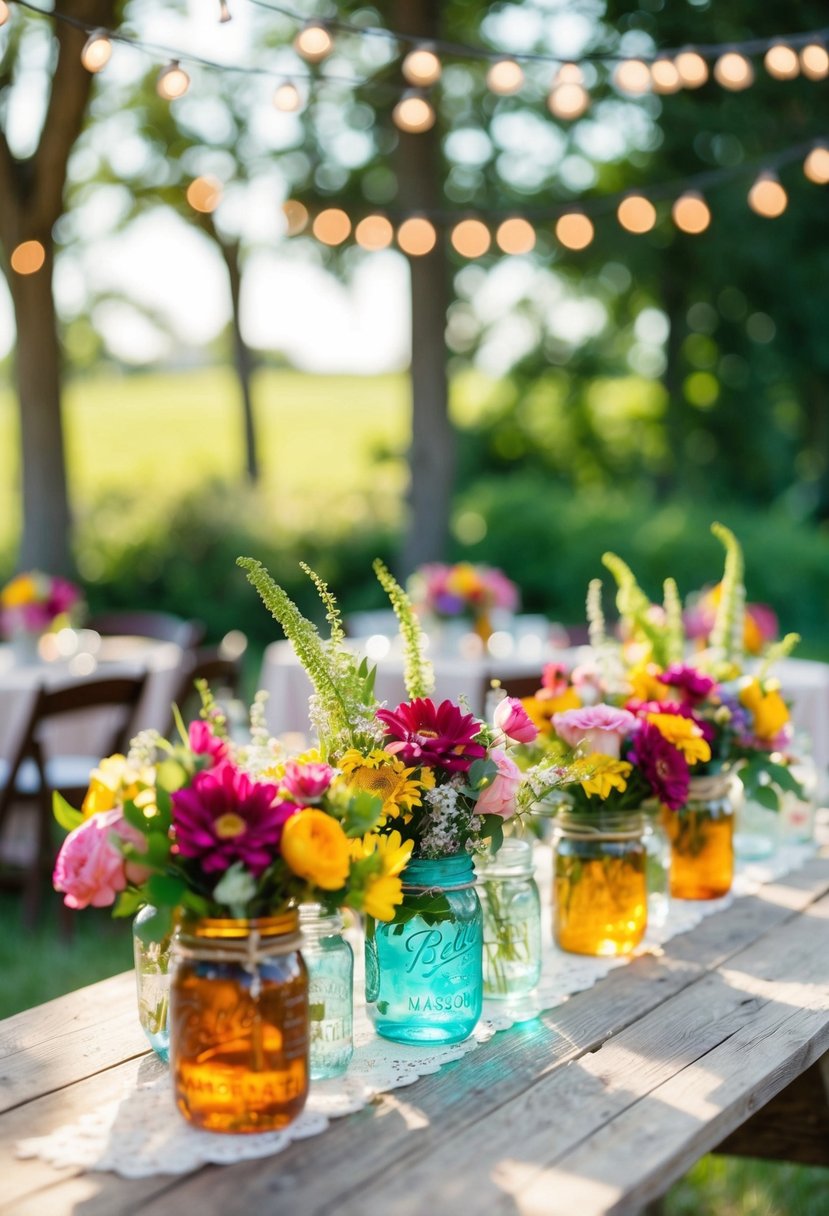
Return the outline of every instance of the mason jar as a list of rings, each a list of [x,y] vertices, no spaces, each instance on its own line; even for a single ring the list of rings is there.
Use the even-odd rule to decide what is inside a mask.
[[[300,924],[303,939],[302,953],[308,972],[309,987],[310,1075],[312,1080],[334,1077],[345,1072],[353,1054],[353,980],[354,962],[352,948],[342,935],[343,921],[339,911],[326,912],[319,904],[305,904],[300,906]]]
[[[733,777],[729,772],[707,776],[691,776],[688,800],[677,812],[663,807],[662,816],[671,844],[670,890],[672,898],[692,900],[706,900],[720,898],[728,893],[732,885],[734,870],[734,806]]]
[[[541,971],[541,914],[539,893],[534,877],[533,847],[531,841],[507,837],[495,854],[486,854],[476,859],[477,888],[483,911],[483,981],[485,998],[508,999],[527,995],[537,986]]]
[[[670,909],[670,877],[671,845],[657,805],[644,807],[644,840],[646,856],[646,879],[648,899],[648,925],[652,927],[661,927],[665,925]]]
[[[554,843],[554,939],[560,948],[569,952],[589,955],[608,956],[628,954],[643,940],[647,924],[648,904],[643,814],[640,809],[613,812],[599,809],[584,814],[561,808],[557,816]]]
[[[438,859],[417,859],[409,862],[403,873],[403,899],[390,923],[366,916],[366,998],[369,1015],[379,1036],[407,1043],[455,1043],[467,1038],[480,1018],[483,996],[482,971],[483,930],[481,906],[475,887],[473,861],[465,851]]]
[[[290,1124],[304,1108],[308,1090],[308,975],[301,953],[297,910],[291,910],[275,916],[252,920],[207,918],[184,921],[171,946],[170,1057],[176,1103],[183,1116],[196,1127],[213,1132],[248,1133],[278,1130]]]
[[[138,1004],[139,1021],[152,1048],[165,1063],[169,1061],[169,994],[170,984],[169,969],[172,926],[170,909],[160,910],[151,905],[145,905],[134,918],[132,928],[133,948]]]

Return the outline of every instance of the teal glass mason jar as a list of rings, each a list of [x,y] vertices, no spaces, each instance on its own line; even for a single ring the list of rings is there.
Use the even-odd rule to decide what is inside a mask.
[[[316,1080],[339,1076],[345,1072],[353,1054],[353,979],[354,961],[351,946],[342,936],[343,921],[339,911],[327,912],[318,904],[302,904],[300,908],[300,926],[303,937],[301,952],[308,971],[309,987],[309,1044],[310,1078]]]
[[[400,1043],[455,1043],[467,1038],[480,1018],[483,996],[482,967],[483,917],[477,892],[472,858],[464,852],[439,859],[410,861],[403,872],[403,900],[392,922],[385,923],[366,916],[366,997],[369,1015],[379,1035]]]
[[[533,847],[531,841],[507,837],[495,854],[486,854],[478,858],[475,865],[478,881],[478,891],[483,911],[484,937],[483,969],[485,997],[492,999],[510,1000],[528,995],[537,986],[541,972],[541,912],[539,891],[534,878]]]
[[[152,1048],[164,1062],[169,1062],[169,998],[170,984],[169,969],[172,928],[170,909],[160,910],[151,905],[147,905],[138,912],[133,922],[133,947],[138,1003],[139,1021]]]

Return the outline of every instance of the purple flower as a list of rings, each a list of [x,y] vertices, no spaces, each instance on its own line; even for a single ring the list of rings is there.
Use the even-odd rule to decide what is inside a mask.
[[[278,790],[274,784],[253,781],[243,772],[229,762],[196,774],[191,785],[172,794],[172,816],[176,842],[181,856],[199,860],[205,873],[223,873],[237,860],[256,877],[260,876],[277,857],[284,823],[299,809],[294,803],[276,801]]]
[[[688,764],[680,751],[667,741],[656,726],[645,721],[636,735],[627,758],[642,772],[656,799],[671,810],[677,810],[686,803],[690,782],[690,772]]]
[[[712,678],[685,664],[675,663],[670,666],[659,678],[662,683],[678,689],[683,696],[683,700],[692,704],[697,703],[705,699],[716,685],[716,681]]]
[[[282,788],[291,798],[304,805],[308,805],[318,802],[329,787],[334,775],[334,769],[326,763],[316,762],[299,763],[295,761],[289,761],[285,767],[285,773],[281,783]]]

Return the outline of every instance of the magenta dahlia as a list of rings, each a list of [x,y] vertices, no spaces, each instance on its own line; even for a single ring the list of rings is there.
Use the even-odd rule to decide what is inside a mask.
[[[294,803],[277,801],[277,788],[274,784],[252,781],[243,771],[228,763],[196,774],[190,786],[172,794],[172,818],[177,846],[182,857],[199,860],[205,873],[223,872],[238,860],[256,877],[260,876],[276,858],[284,824],[299,809]]]
[[[640,769],[656,798],[671,810],[677,810],[686,803],[690,781],[690,769],[682,753],[665,739],[656,726],[651,723],[643,722],[633,741],[632,746],[626,758]]]
[[[716,683],[714,679],[690,666],[678,662],[669,666],[659,678],[662,683],[677,689],[689,703],[694,704],[704,700],[714,688]]]
[[[481,728],[480,722],[471,714],[466,714],[453,702],[445,700],[437,707],[430,698],[416,698],[410,702],[401,704],[394,710],[378,710],[376,716],[385,725],[387,734],[385,750],[398,756],[408,765],[442,768],[450,772],[466,772],[474,760],[485,757],[486,748],[473,740]]]

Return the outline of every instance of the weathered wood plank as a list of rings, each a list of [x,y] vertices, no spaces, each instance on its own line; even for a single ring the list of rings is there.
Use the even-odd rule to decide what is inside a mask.
[[[717,1154],[779,1160],[802,1164],[829,1167],[829,1110],[824,1083],[819,1067],[815,1065],[793,1081],[774,1098],[715,1148]]]

